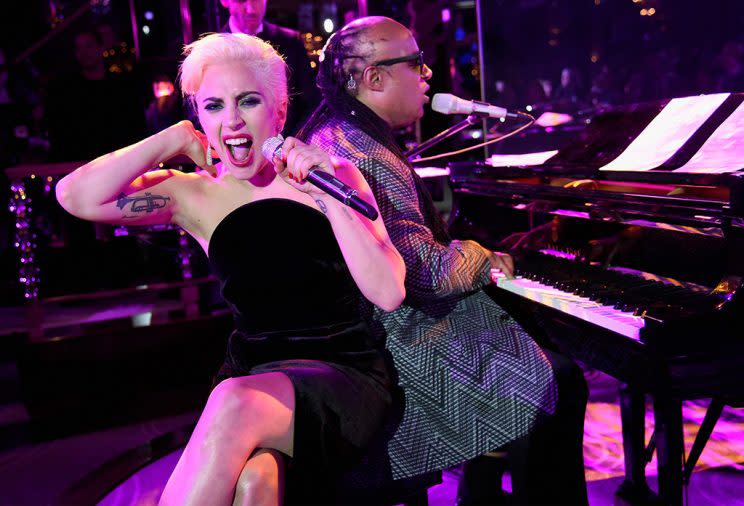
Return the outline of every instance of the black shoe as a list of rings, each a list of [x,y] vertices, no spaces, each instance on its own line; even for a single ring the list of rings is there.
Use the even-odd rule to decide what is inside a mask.
[[[481,506],[504,505],[508,505],[512,504],[512,494],[501,491],[500,493],[492,494],[487,497],[480,497],[477,499],[473,499],[468,497],[464,497],[458,493],[455,502],[455,506]]]
[[[458,484],[456,504],[460,506],[481,506],[505,504],[510,504],[510,495],[501,489],[502,478],[506,467],[506,460],[502,457],[481,456],[463,464],[461,477]]]

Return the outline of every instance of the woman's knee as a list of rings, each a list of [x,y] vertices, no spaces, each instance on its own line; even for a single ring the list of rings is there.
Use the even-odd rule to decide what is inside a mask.
[[[284,418],[290,419],[294,408],[294,391],[290,380],[284,374],[272,373],[261,375],[231,378],[224,380],[215,387],[210,395],[200,421],[213,435],[217,433],[232,437],[237,437],[246,434],[246,428],[253,428],[247,432],[260,437],[264,426],[281,425]]]
[[[233,422],[239,422],[240,417],[250,412],[252,407],[254,394],[241,378],[228,378],[217,385],[210,394],[202,416],[210,425],[215,425],[227,428],[233,426]]]
[[[268,505],[281,504],[283,497],[284,469],[284,461],[280,452],[268,449],[258,449],[247,462],[241,473],[236,486],[234,506],[247,505]]]
[[[209,396],[209,402],[218,403],[224,407],[236,406],[244,403],[248,396],[252,390],[252,377],[247,376],[245,377],[233,377],[225,379],[216,385]]]

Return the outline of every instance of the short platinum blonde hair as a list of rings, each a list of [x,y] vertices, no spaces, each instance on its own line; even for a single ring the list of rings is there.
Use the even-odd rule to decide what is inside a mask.
[[[240,33],[211,33],[184,47],[183,53],[185,57],[181,65],[179,76],[182,95],[193,103],[195,95],[201,85],[206,68],[210,65],[237,62],[247,65],[256,80],[264,85],[264,89],[271,106],[278,108],[288,102],[287,66],[282,56],[268,43],[256,37]]]

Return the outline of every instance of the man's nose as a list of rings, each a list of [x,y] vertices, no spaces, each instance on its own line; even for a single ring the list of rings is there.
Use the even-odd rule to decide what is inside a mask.
[[[433,73],[431,69],[428,65],[424,64],[422,71],[422,79],[423,79],[427,81],[432,77]]]

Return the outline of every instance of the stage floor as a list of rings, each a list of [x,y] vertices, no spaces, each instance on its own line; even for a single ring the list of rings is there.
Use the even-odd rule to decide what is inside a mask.
[[[33,442],[24,428],[27,422],[22,404],[5,401],[0,410],[0,505],[52,504],[72,484],[83,478],[108,460],[155,437],[180,428],[194,421],[198,413],[188,413],[50,441]],[[590,504],[596,506],[615,504],[614,493],[622,478],[623,469],[619,411],[617,404],[617,382],[605,375],[591,371],[586,373],[590,386],[590,401],[586,418],[584,453]],[[723,504],[730,505],[744,505],[744,409],[726,408],[701,458],[688,491],[689,505]],[[153,466],[150,474],[144,474],[126,483],[104,501],[107,505],[155,505],[160,492],[159,486],[175,463],[176,455],[162,460],[161,465]],[[459,469],[445,471],[443,484],[430,489],[430,505],[435,506],[453,505]],[[697,426],[703,417],[707,402],[685,402],[685,437],[689,451]],[[13,367],[0,368],[3,385],[12,384]],[[655,487],[655,459],[648,467],[650,484]],[[650,433],[651,421],[648,417],[647,424]],[[507,475],[504,486],[509,488]]]

